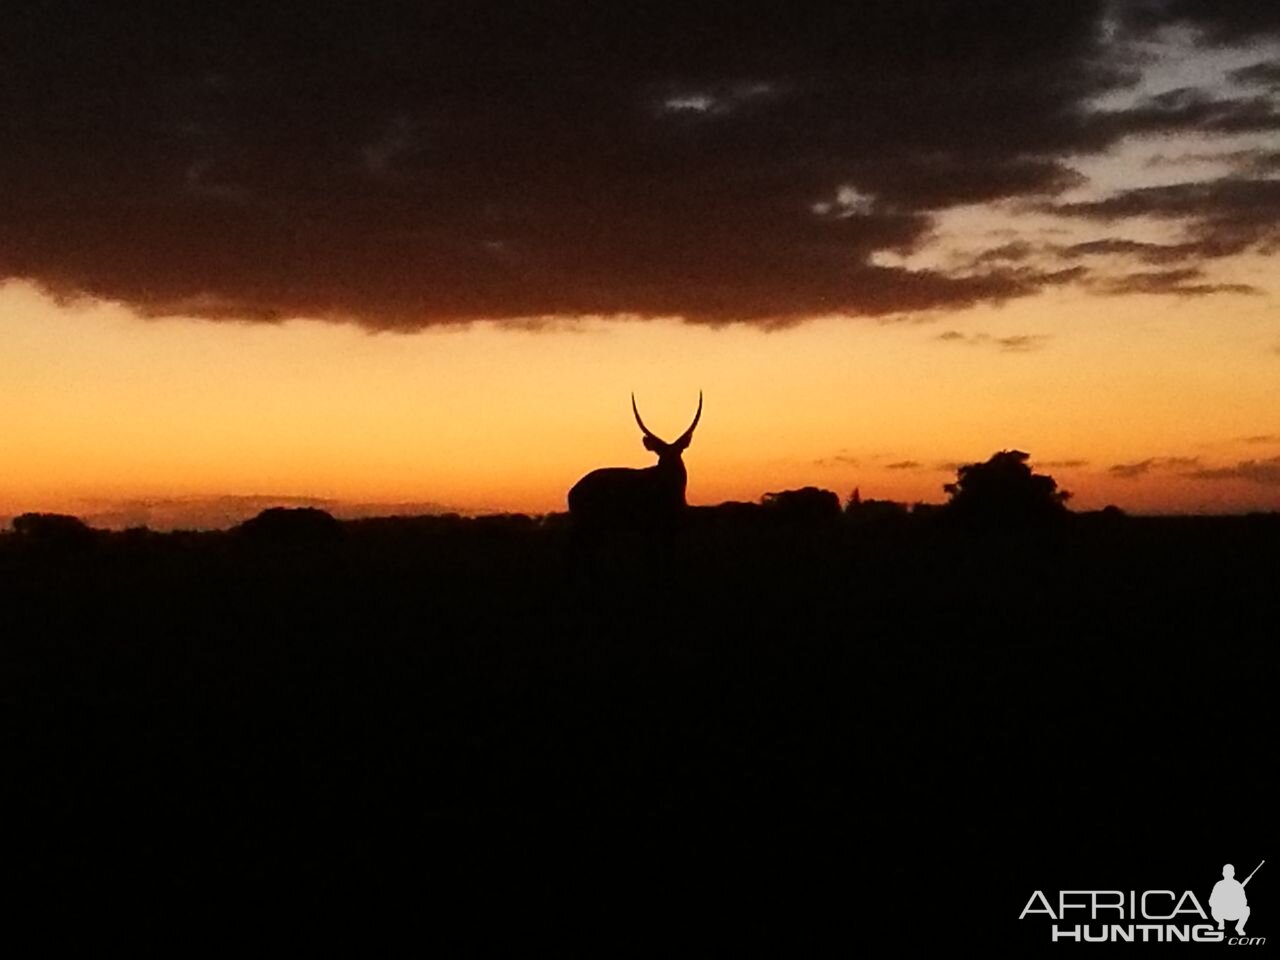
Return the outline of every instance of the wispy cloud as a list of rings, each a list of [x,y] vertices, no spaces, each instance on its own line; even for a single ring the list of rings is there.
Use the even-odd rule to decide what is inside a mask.
[[[1205,272],[1199,268],[1189,267],[1170,270],[1143,271],[1096,279],[1090,284],[1096,291],[1110,295],[1149,294],[1154,295],[1171,295],[1185,297],[1202,297],[1219,294],[1258,295],[1263,291],[1250,284],[1205,281]]]
[[[826,457],[818,458],[812,461],[814,465],[822,467],[841,466],[860,466],[860,458],[844,453],[839,453],[834,455]]]
[[[1107,472],[1113,476],[1122,479],[1132,479],[1144,476],[1154,471],[1163,471],[1183,469],[1196,466],[1200,462],[1198,457],[1166,456],[1168,457],[1154,457],[1130,463],[1115,464],[1109,467]]]
[[[1270,486],[1280,486],[1280,456],[1271,458],[1242,460],[1231,466],[1214,468],[1205,468],[1189,472],[1187,476],[1194,479],[1214,481],[1225,480],[1241,480],[1256,484]]]
[[[1234,70],[1230,74],[1231,80],[1242,84],[1268,87],[1280,90],[1280,62],[1270,59]]]
[[[1007,353],[1026,353],[1038,350],[1045,346],[1052,337],[1045,334],[1020,334],[1001,336],[995,336],[981,332],[969,334],[954,330],[948,330],[933,338],[941,342],[959,344],[970,346],[990,346]]]

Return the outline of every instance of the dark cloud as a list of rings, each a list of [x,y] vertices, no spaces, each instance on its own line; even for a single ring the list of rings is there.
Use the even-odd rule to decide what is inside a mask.
[[[1118,259],[1165,267],[1182,265],[1179,270],[1132,275],[1077,269],[1071,280],[1082,280],[1105,292],[1128,292],[1132,284],[1145,293],[1144,283],[1163,292],[1255,292],[1237,285],[1186,284],[1203,276],[1199,263],[1231,257],[1252,249],[1268,253],[1280,249],[1280,225],[1271,219],[1271,214],[1280,215],[1280,197],[1274,181],[1253,178],[1280,168],[1280,154],[1263,151],[1241,151],[1228,156],[1203,159],[1228,160],[1250,176],[1246,177],[1125,191],[1100,200],[1055,206],[1051,212],[1110,225],[1146,217],[1175,221],[1185,238],[1174,242],[1152,242],[1112,236],[1068,244],[1013,242],[981,253],[971,259],[972,264],[1002,263],[1006,272],[1016,269],[1014,265],[1057,261],[1076,262],[1091,258]],[[1046,281],[1063,276],[1065,271],[1041,272]],[[1165,290],[1172,284],[1180,289]]]
[[[1197,466],[1199,462],[1199,457],[1154,457],[1131,463],[1111,465],[1108,469],[1108,473],[1120,479],[1133,479],[1147,475],[1153,471],[1166,470],[1173,470]]]
[[[1158,154],[1147,159],[1143,165],[1150,168],[1184,167],[1191,164],[1224,164],[1232,168],[1237,175],[1246,178],[1264,178],[1280,170],[1280,151],[1261,149],[1242,149],[1228,151],[1206,152],[1192,152],[1172,155]]]
[[[1252,175],[1263,176],[1280,173],[1280,150],[1275,151],[1254,151],[1248,157],[1243,159],[1241,165],[1245,173]]]
[[[1280,7],[1265,0],[1121,0],[1114,8],[1114,13],[1122,24],[1136,31],[1143,32],[1174,24],[1195,28],[1203,33],[1210,42],[1221,44],[1238,43],[1261,37],[1280,37]]]
[[[1190,91],[1096,118],[1087,104],[1134,79],[1134,69],[1106,45],[1103,0],[1044,5],[1015,0],[872,0],[856,4],[609,4],[567,1],[547,4],[274,4],[197,13],[186,4],[40,3],[6,19],[0,51],[0,277],[29,277],[62,297],[87,294],[124,300],[143,312],[270,320],[299,314],[356,320],[374,328],[412,329],[435,323],[595,314],[681,316],[693,321],[784,323],[821,312],[877,315],[1005,301],[1079,278],[1084,271],[1041,271],[994,257],[962,271],[909,269],[872,260],[880,252],[909,253],[930,239],[934,214],[950,207],[1016,198],[1043,201],[1082,181],[1067,160],[1136,131],[1256,129],[1271,123],[1263,99],[1215,100]],[[1125,20],[1132,31],[1172,18],[1197,18],[1218,36],[1242,36],[1261,29],[1246,16],[1177,4]],[[1261,215],[1249,219],[1247,246],[1263,234]],[[1175,194],[1150,199],[1178,207]]]
[[[1142,216],[1169,219],[1192,218],[1204,223],[1229,218],[1240,222],[1242,229],[1254,232],[1276,227],[1274,214],[1280,207],[1280,182],[1237,177],[1226,177],[1214,180],[1147,187],[1124,191],[1100,200],[1061,205],[1054,208],[1055,212],[1106,221]]]
[[[1221,97],[1201,89],[1188,87],[1164,92],[1146,99],[1136,106],[1125,110],[1099,113],[1090,118],[1089,127],[1106,141],[1131,136],[1171,134],[1192,131],[1204,133],[1239,134],[1280,130],[1280,110],[1270,96]]]
[[[1267,60],[1245,67],[1236,69],[1230,73],[1230,78],[1239,84],[1273,87],[1280,87],[1280,62],[1273,60]]]
[[[1149,169],[1157,169],[1186,166],[1190,164],[1221,163],[1237,166],[1246,163],[1257,155],[1257,150],[1242,150],[1224,151],[1193,151],[1174,154],[1155,154],[1143,161],[1143,166]]]
[[[1203,282],[1204,272],[1198,268],[1183,268],[1179,269],[1139,272],[1099,279],[1090,284],[1094,290],[1112,295],[1147,294],[1198,297],[1227,293],[1249,295],[1261,293],[1258,288],[1247,284]]]
[[[1078,243],[1058,248],[1056,252],[1060,255],[1069,258],[1077,258],[1089,256],[1127,256],[1146,263],[1163,264],[1183,261],[1190,257],[1204,255],[1197,244],[1191,243],[1163,244],[1116,238],[1108,238]]]
[[[1191,478],[1201,480],[1242,480],[1257,484],[1271,486],[1280,486],[1280,456],[1261,460],[1248,460],[1240,461],[1233,466],[1228,467],[1200,469],[1185,474]]]
[[[1035,254],[1037,248],[1028,242],[1017,240],[983,251],[972,260],[975,265],[982,265],[994,263],[1017,263],[1027,260]]]
[[[1137,218],[1171,221],[1183,231],[1184,241],[1166,246],[1112,241],[1116,252],[1128,252],[1150,262],[1171,262],[1180,258],[1208,260],[1219,259],[1247,251],[1270,253],[1280,251],[1280,180],[1245,177],[1224,177],[1212,180],[1130,189],[1100,200],[1055,206],[1056,213],[1110,224]],[[1217,293],[1247,293],[1253,290],[1238,284],[1199,284],[1198,267],[1151,274],[1132,274],[1101,285],[1104,293],[1161,292],[1192,294]]]

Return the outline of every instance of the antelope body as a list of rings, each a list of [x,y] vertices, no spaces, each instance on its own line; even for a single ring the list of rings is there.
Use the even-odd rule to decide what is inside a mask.
[[[688,446],[701,414],[702,396],[700,391],[697,411],[690,426],[676,441],[668,443],[655,435],[644,425],[632,394],[633,414],[643,434],[643,446],[658,455],[658,464],[647,468],[601,468],[588,473],[572,487],[568,495],[569,513],[576,519],[589,522],[632,522],[659,521],[677,516],[684,509],[687,474],[681,455]]]

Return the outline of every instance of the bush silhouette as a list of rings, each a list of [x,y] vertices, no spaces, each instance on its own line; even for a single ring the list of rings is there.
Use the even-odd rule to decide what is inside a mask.
[[[956,482],[944,485],[944,489],[951,497],[945,508],[949,515],[969,521],[996,526],[1016,526],[1042,522],[1064,515],[1069,492],[1058,489],[1056,481],[1049,475],[1035,473],[1027,463],[1030,455],[1018,449],[995,452],[986,462],[963,465],[958,469]]]
[[[33,513],[23,514],[14,518],[11,522],[14,533],[25,542],[56,547],[82,547],[95,539],[95,531],[75,516],[52,513]]]
[[[806,522],[834,521],[842,514],[838,495],[832,491],[809,486],[800,489],[764,494],[761,505],[779,516],[793,521]]]
[[[342,534],[341,523],[325,510],[310,507],[300,508],[273,507],[262,511],[255,517],[239,525],[236,529],[239,534],[255,542],[274,543],[309,544],[328,542],[336,539]]]
[[[909,516],[907,504],[891,500],[863,499],[859,489],[855,489],[849,498],[844,508],[844,515],[850,523],[861,525],[874,525],[897,524],[906,522]]]

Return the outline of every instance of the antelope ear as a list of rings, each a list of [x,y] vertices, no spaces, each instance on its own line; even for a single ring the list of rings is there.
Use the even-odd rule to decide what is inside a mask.
[[[645,435],[642,439],[643,444],[646,449],[659,454],[668,446],[657,438],[650,435]]]

